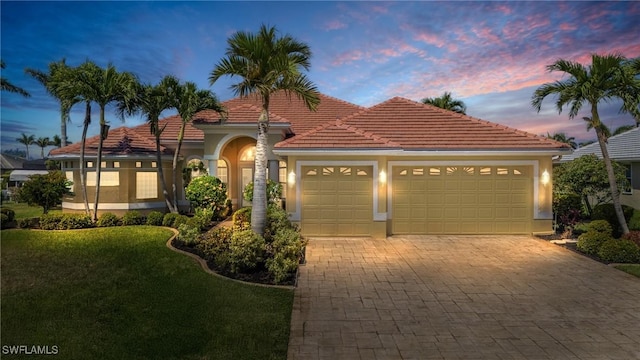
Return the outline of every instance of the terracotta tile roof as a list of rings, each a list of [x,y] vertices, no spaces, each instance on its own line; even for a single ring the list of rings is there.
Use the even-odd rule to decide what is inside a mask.
[[[107,139],[103,143],[103,156],[116,155],[141,154],[155,154],[156,148],[155,142],[151,135],[141,134],[139,127],[133,128],[121,127],[109,131]],[[55,149],[50,152],[51,156],[70,155],[80,155],[81,141],[62,148]],[[86,139],[85,150],[85,154],[89,156],[96,156],[99,143],[99,135],[97,135]],[[169,154],[172,152],[161,145],[161,151],[165,154]]]
[[[178,115],[173,115],[159,120],[159,128],[165,128],[161,136],[161,141],[169,141],[176,142],[181,125],[181,117]],[[187,141],[204,141],[204,135],[202,131],[194,127],[192,123],[187,123],[185,127],[184,140]],[[141,134],[150,136],[151,141],[155,142],[154,137],[151,135],[148,124],[144,123],[133,128]],[[196,118],[202,113],[206,114],[209,112],[217,114],[215,111],[209,110],[205,110],[198,113],[193,117]]]
[[[347,124],[340,120],[335,120],[324,124],[303,134],[290,138],[277,144],[277,148],[294,148],[317,149],[343,148],[358,149],[399,149],[400,145],[379,136],[371,132],[367,132]]]
[[[224,123],[231,123],[244,124],[242,123],[256,124],[261,112],[261,108],[255,105],[248,103],[240,104],[232,108],[227,108],[227,114]],[[220,124],[221,117],[217,112],[209,110],[205,110],[205,111],[197,113],[194,119],[194,124]],[[287,124],[290,122],[270,111],[269,114],[269,119],[270,123],[280,123]]]
[[[459,114],[402,98],[396,97],[343,119],[344,123],[349,125],[365,133],[374,134],[380,138],[399,145],[405,150],[546,150],[569,149],[569,146],[549,139],[494,123]],[[277,147],[299,148],[306,148],[308,143],[313,143],[313,134],[306,134],[304,141],[299,142],[299,146],[294,146],[297,142],[293,140],[278,144]],[[351,144],[345,142],[343,149],[354,148]]]
[[[295,95],[288,96],[283,92],[278,92],[271,97],[269,107],[270,113],[276,114],[290,122],[293,134],[301,134],[309,131],[329,121],[344,118],[366,108],[322,94],[319,95],[320,99],[320,103],[315,112],[308,110],[303,101],[299,100]],[[256,95],[242,98],[236,98],[223,103],[228,109],[232,109],[242,104],[251,104],[261,109],[261,101]]]

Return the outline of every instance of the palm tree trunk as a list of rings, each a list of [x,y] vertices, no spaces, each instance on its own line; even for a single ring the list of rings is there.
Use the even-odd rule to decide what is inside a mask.
[[[101,172],[102,152],[103,142],[106,137],[106,133],[105,112],[104,106],[100,106],[100,134],[98,147],[97,151],[96,170],[95,200],[94,203],[94,213],[93,215],[94,221],[97,221],[98,216],[97,216],[99,204],[100,184]]]
[[[90,102],[86,102],[86,110],[84,123],[81,142],[82,141],[80,152],[80,175],[81,185],[83,196],[85,211],[87,215],[91,215],[88,200],[86,181],[85,156],[85,149],[86,137],[89,125],[91,121],[91,107]]]
[[[254,177],[254,189],[252,202],[251,221],[251,228],[256,234],[263,235],[266,224],[267,200],[266,191],[267,179],[266,181],[267,161],[268,131],[269,125],[268,110],[268,99],[266,99],[258,123],[258,133],[256,145],[256,152],[254,164],[255,168]]]
[[[160,143],[160,136],[159,131],[160,130],[156,129],[156,148],[157,168],[157,172],[159,177],[161,181],[162,190],[165,201],[169,211],[174,213],[178,211],[174,208],[168,193],[167,187],[163,172],[162,160],[161,156]]]
[[[620,201],[620,195],[612,163],[606,146],[607,140],[606,136],[601,125],[597,108],[594,104],[592,107],[592,116],[593,126],[596,132],[606,169],[610,185],[613,205],[623,234],[629,233],[629,230]]]
[[[181,149],[182,142],[184,137],[185,123],[183,122],[179,133],[177,145],[174,155],[172,164],[173,174],[172,173],[173,181],[172,187],[173,197],[173,209],[169,210],[177,214],[178,210],[178,194],[177,189],[178,173],[177,169],[178,165],[178,159]]]
[[[65,147],[67,144],[67,124],[66,124],[68,116],[61,108],[61,147]]]

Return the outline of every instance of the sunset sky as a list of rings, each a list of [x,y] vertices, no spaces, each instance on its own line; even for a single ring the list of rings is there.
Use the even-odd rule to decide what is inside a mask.
[[[46,70],[49,63],[63,58],[74,67],[89,58],[103,67],[112,62],[118,70],[134,72],[142,82],[156,83],[165,75],[174,75],[185,81],[193,81],[201,88],[210,89],[223,101],[235,96],[227,87],[235,80],[226,78],[210,87],[208,77],[214,66],[224,55],[227,37],[239,30],[256,32],[261,24],[273,25],[283,34],[287,33],[308,44],[313,52],[309,76],[322,93],[360,105],[371,106],[395,96],[418,100],[450,91],[466,103],[468,115],[538,134],[564,132],[580,141],[593,139],[596,135],[587,132],[582,116],[570,121],[566,111],[559,115],[552,99],[546,100],[539,114],[529,105],[533,91],[543,83],[562,79],[562,73],[548,73],[544,67],[561,58],[589,64],[590,54],[618,52],[628,57],[640,57],[640,2],[344,2],[67,2],[1,1],[1,55],[6,65],[1,76],[32,93],[30,98],[7,92],[1,93],[1,149],[25,148],[14,139],[24,133],[50,137],[60,133],[59,107],[39,83],[24,73],[26,67]],[[618,113],[619,104],[603,104],[601,116],[610,128],[635,123],[631,115]],[[70,141],[80,141],[83,107],[75,106],[68,129]],[[141,117],[126,118],[124,125],[133,126],[144,122]],[[122,124],[110,110],[107,115],[114,129]],[[97,115],[89,135],[98,133]],[[32,155],[39,156],[39,149],[29,149]]]

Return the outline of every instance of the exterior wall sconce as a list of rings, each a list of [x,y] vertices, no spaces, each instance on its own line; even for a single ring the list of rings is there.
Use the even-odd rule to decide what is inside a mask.
[[[379,174],[379,182],[382,183],[386,183],[387,179],[387,176],[384,170],[381,170]]]
[[[288,174],[287,179],[287,183],[290,185],[294,185],[296,180],[296,174],[292,171]]]
[[[545,169],[541,175],[541,182],[545,187],[550,181],[550,176],[549,172]]]

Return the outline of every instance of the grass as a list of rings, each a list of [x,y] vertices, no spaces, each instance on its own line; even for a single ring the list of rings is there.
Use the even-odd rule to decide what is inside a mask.
[[[25,203],[20,203],[6,202],[2,204],[2,208],[8,208],[14,210],[16,214],[15,218],[18,219],[28,218],[39,217],[43,214],[43,208],[38,206],[30,206]],[[63,212],[59,209],[53,209],[48,212],[51,213],[60,213]]]
[[[624,264],[622,265],[616,265],[615,267],[618,269],[626,272],[640,278],[640,264]]]
[[[164,244],[172,233],[167,229],[144,226],[62,231],[4,230],[1,234],[1,313],[2,345],[58,345],[60,358],[70,359],[286,359],[293,294],[291,290],[259,287],[242,284],[208,275],[191,259],[168,249]]]

